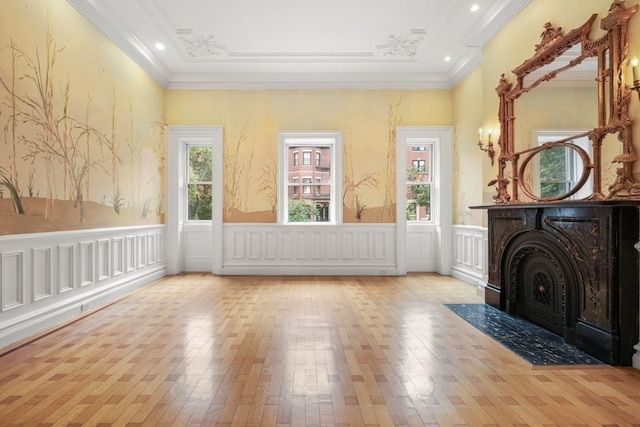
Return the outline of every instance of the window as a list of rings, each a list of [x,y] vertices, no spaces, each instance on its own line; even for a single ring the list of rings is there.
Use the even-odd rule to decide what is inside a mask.
[[[303,165],[311,165],[311,151],[303,151]]]
[[[279,222],[284,224],[295,223],[326,223],[335,224],[341,221],[340,188],[341,180],[337,179],[340,175],[341,134],[337,132],[311,132],[307,133],[287,132],[281,132],[279,136],[280,148],[279,176],[281,189],[278,193],[278,214]],[[302,152],[302,164],[308,166],[300,170],[295,167],[295,152]],[[301,192],[295,189],[302,185]]]
[[[425,141],[422,139],[417,141],[413,140],[408,140],[406,149],[407,163],[407,172],[406,195],[407,204],[406,211],[406,217],[408,221],[431,221],[432,195],[431,196],[432,182],[431,165],[433,149],[433,143]]]
[[[413,160],[412,163],[412,168],[416,170],[418,172],[425,172],[425,160]]]
[[[292,182],[293,183],[292,188],[293,191],[291,192],[295,195],[299,194],[298,193],[299,178],[297,177],[293,177]]]
[[[188,220],[192,221],[212,219],[212,147],[209,145],[194,145],[187,145],[187,162],[186,173],[188,212]]]
[[[311,186],[309,185],[303,185],[303,194],[311,194]],[[312,181],[310,177],[304,177],[303,180],[303,184],[310,184]]]
[[[542,198],[558,198],[572,190],[580,179],[583,171],[583,162],[576,150],[563,146],[556,146],[538,153],[538,190],[537,195]],[[547,142],[558,141],[582,132],[580,131],[535,131],[537,144],[541,145]],[[592,191],[592,180],[591,175],[584,186],[573,195],[569,199],[580,199],[588,197]],[[568,141],[590,153],[590,145],[587,136],[573,139]]]
[[[299,164],[299,153],[297,152],[293,152],[293,166],[298,166]]]

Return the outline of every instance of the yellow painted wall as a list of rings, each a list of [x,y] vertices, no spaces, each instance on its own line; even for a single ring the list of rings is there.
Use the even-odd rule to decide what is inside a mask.
[[[0,127],[6,130],[0,136],[0,234],[8,234],[107,227],[164,222],[164,148],[162,118],[165,91],[128,57],[64,0],[13,0],[3,2],[0,18]],[[11,196],[13,187],[20,195],[19,200]]]
[[[453,89],[453,103],[455,128],[453,188],[454,192],[454,224],[481,225],[484,211],[475,209],[469,209],[469,206],[476,206],[491,203],[491,200],[483,200],[482,184],[484,179],[483,168],[489,168],[490,162],[487,156],[479,148],[477,144],[479,137],[478,129],[484,126],[483,122],[482,99],[483,95],[482,88],[483,73],[482,68],[478,68]]]
[[[367,206],[361,222],[395,222],[395,205],[389,203],[395,199],[395,136],[392,131],[397,126],[450,126],[452,122],[451,91],[447,90],[167,90],[165,118],[169,125],[224,125],[225,163],[225,191],[224,198],[226,222],[276,222],[273,197],[259,189],[267,179],[274,185],[278,151],[278,131],[324,130],[341,131],[343,135],[343,182],[357,182],[365,175],[374,173],[378,183],[374,186],[363,186],[357,190],[361,201]],[[344,201],[343,218],[345,222],[356,222],[353,199],[347,195]]]

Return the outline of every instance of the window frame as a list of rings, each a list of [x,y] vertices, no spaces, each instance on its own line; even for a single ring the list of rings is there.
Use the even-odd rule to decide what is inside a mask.
[[[411,185],[429,185],[429,212],[428,219],[418,219],[420,206],[416,203],[415,199],[407,197],[405,200],[405,216],[410,205],[415,206],[416,213],[415,216],[416,219],[406,219],[407,223],[412,224],[434,224],[434,211],[437,209],[434,191],[434,158],[437,146],[437,139],[425,137],[408,137],[405,142],[405,151],[411,148],[411,152],[423,154],[428,153],[429,159],[411,159],[412,168],[416,162],[421,162],[423,169],[416,168],[418,172],[425,173],[429,179],[422,181],[410,181],[408,172],[405,175],[405,190],[408,195],[408,187]],[[425,147],[425,149],[416,149],[419,147]],[[431,147],[427,150],[427,146]]]
[[[213,163],[214,150],[210,142],[186,141],[184,145],[185,154],[184,159],[184,192],[183,190],[184,220],[185,223],[198,224],[209,222],[212,220],[214,212],[214,201],[213,194],[214,190],[213,181],[214,174]],[[198,185],[200,184],[209,185],[212,193],[211,202],[211,212],[212,218],[204,219],[193,219],[189,218],[189,189],[190,185]],[[190,176],[190,149],[193,147],[205,147],[210,149],[212,161],[211,168],[211,181],[191,181]]]
[[[279,153],[278,168],[278,207],[277,211],[278,223],[282,225],[309,226],[336,225],[342,223],[342,215],[343,209],[341,196],[342,192],[342,133],[338,131],[279,131],[278,136]],[[331,155],[330,182],[321,184],[329,186],[329,221],[317,221],[301,222],[289,221],[288,216],[289,196],[288,192],[289,188],[288,150],[289,146],[329,147]],[[318,184],[312,180],[308,185],[313,195],[312,187]],[[312,153],[310,159],[309,167],[314,164]],[[315,150],[303,150],[311,153]],[[304,165],[304,153],[302,162]]]

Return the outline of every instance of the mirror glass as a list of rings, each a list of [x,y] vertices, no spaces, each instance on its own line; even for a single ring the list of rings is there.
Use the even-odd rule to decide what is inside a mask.
[[[589,161],[586,156],[591,156],[589,139],[586,135],[572,139],[572,135],[580,133],[580,131],[562,131],[540,130],[535,132],[535,140],[539,151],[532,151],[530,155],[524,157],[522,165],[523,175],[526,179],[522,187],[523,192],[533,200],[559,200],[570,194],[569,199],[583,199],[591,196],[593,188],[592,176],[588,167]],[[555,145],[553,141],[566,141]],[[544,144],[549,144],[547,149]]]

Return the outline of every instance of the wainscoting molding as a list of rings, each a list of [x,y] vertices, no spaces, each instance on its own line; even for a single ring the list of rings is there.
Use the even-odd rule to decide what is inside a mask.
[[[314,225],[242,224],[228,224],[223,225],[223,274],[238,275],[244,274],[251,275],[257,274],[266,275],[278,274],[307,275],[397,275],[395,224],[370,224]]]
[[[25,338],[51,328],[75,317],[87,310],[96,308],[123,294],[166,275],[165,246],[165,225],[143,226],[0,236],[0,349]]]
[[[487,228],[478,226],[452,225],[453,241],[453,253],[452,276],[470,284],[477,285],[484,296],[484,287],[487,281],[487,267],[486,263],[487,257],[488,239]]]

